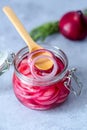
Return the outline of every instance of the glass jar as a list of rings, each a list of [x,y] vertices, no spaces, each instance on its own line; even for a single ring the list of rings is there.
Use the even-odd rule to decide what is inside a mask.
[[[27,47],[25,47],[19,51],[15,57],[14,62],[14,67],[15,69],[13,77],[13,81],[14,91],[16,96],[19,100],[21,102],[26,106],[32,109],[44,110],[47,109],[57,106],[59,104],[63,103],[67,98],[71,90],[71,71],[68,70],[68,61],[67,57],[64,52],[56,47],[52,47],[49,49],[46,46],[46,48],[54,53],[59,60],[58,63],[59,70],[61,69],[60,73],[52,78],[53,79],[48,79],[44,81],[39,79],[37,80],[32,77],[29,76],[28,78],[27,74],[29,69],[28,62],[27,63],[28,59],[29,51]],[[20,73],[19,69],[20,65],[22,70]]]
[[[50,46],[50,48],[46,46],[45,47],[46,49],[51,51],[56,56],[57,60],[58,70],[58,74],[52,78],[50,79],[48,78],[44,80],[44,81],[40,79],[36,79],[31,75],[30,75],[28,62],[29,50],[27,47],[21,49],[15,56],[14,53],[10,54],[4,64],[5,67],[2,66],[1,68],[1,72],[0,73],[5,72],[6,69],[7,71],[8,66],[13,63],[14,65],[13,82],[13,86],[14,92],[19,101],[26,106],[32,109],[43,110],[49,109],[57,106],[62,103],[67,99],[70,92],[72,92],[76,95],[79,95],[81,92],[82,87],[82,83],[80,82],[75,74],[76,69],[72,68],[74,69],[69,70],[68,67],[68,60],[66,55],[63,51],[56,47]],[[72,77],[77,84],[77,86],[76,90],[72,87],[71,83],[72,81]]]

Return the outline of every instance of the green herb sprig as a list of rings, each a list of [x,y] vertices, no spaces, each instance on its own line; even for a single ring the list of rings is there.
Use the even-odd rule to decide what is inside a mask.
[[[31,30],[30,34],[34,41],[35,41],[39,40],[44,41],[46,37],[49,37],[47,36],[51,35],[55,33],[58,33],[59,32],[58,25],[58,21],[54,21],[56,22],[49,22],[44,24],[40,26],[35,28],[36,29]]]

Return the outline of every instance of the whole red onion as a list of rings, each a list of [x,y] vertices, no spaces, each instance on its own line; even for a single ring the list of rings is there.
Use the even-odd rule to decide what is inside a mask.
[[[60,32],[66,37],[72,40],[79,40],[84,39],[87,35],[87,19],[85,15],[80,11],[72,11],[67,13],[60,19],[59,26]]]

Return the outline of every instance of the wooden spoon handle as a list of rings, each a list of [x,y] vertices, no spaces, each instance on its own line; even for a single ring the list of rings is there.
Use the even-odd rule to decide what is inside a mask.
[[[30,52],[41,48],[41,47],[34,42],[27,31],[26,30],[22,24],[13,11],[10,7],[7,6],[3,8],[4,13],[8,16],[9,19],[15,27],[16,29],[24,40],[25,42],[25,44],[26,42],[29,48],[29,50]]]

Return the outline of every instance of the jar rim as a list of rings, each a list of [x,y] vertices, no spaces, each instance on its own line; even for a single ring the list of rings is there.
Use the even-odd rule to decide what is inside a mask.
[[[50,84],[60,80],[63,78],[67,71],[68,65],[68,59],[65,53],[66,52],[64,52],[59,48],[56,46],[51,46],[50,45],[51,49],[48,49],[47,46],[47,44],[44,48],[46,47],[46,49],[51,50],[53,53],[57,55],[56,52],[56,51],[62,53],[60,54],[64,56],[63,57],[66,63],[63,70],[58,74],[51,79],[47,80],[49,79],[45,80],[47,82],[45,83],[44,84],[36,79],[30,78],[26,76],[19,72],[17,67],[16,63],[19,57],[19,59],[21,59],[21,55],[23,55],[23,52],[25,54],[29,53],[29,50],[27,46],[19,50],[15,56],[14,61],[14,66],[15,72],[18,77],[23,80],[27,83],[30,83],[31,81],[31,83],[35,81],[36,82],[38,82],[36,83],[43,86],[49,84],[47,81],[50,81]]]

